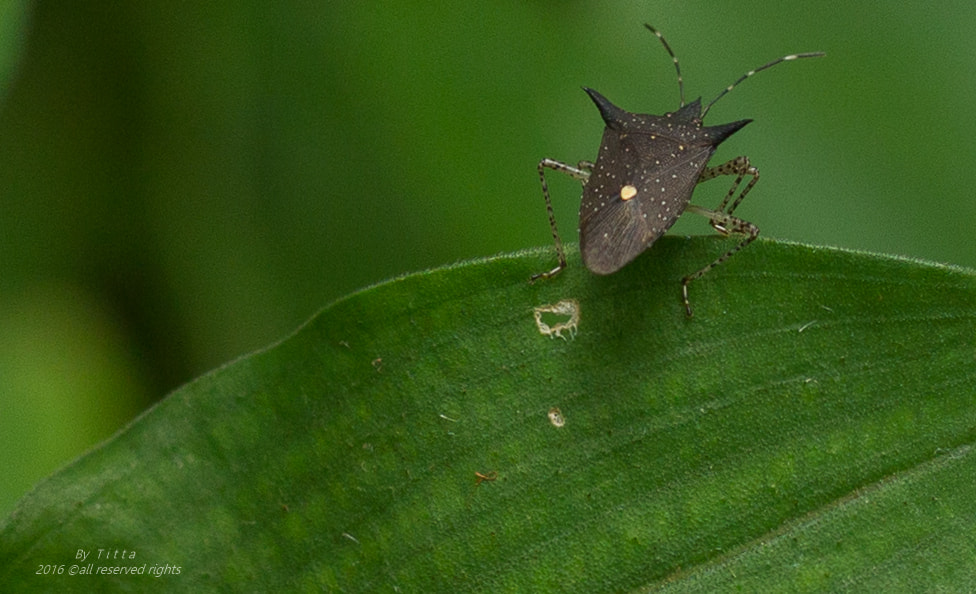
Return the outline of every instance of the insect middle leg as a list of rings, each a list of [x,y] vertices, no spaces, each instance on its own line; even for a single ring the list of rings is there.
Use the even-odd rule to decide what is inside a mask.
[[[576,167],[551,159],[545,158],[538,164],[538,169],[541,185],[551,229],[559,260],[557,266],[549,271],[533,275],[530,279],[530,283],[540,278],[550,278],[562,271],[567,265],[565,254],[558,231],[545,174],[546,168],[568,174],[585,185],[590,175],[594,164],[588,161],[580,161]]]
[[[692,281],[700,278],[714,267],[719,265],[748,245],[758,237],[759,229],[753,224],[737,217],[732,214],[759,179],[759,171],[751,165],[747,157],[741,156],[715,167],[706,168],[698,179],[699,183],[723,175],[735,175],[736,177],[730,189],[716,210],[707,209],[694,205],[689,205],[686,210],[708,217],[711,226],[723,235],[738,234],[746,236],[741,242],[706,266],[682,279],[682,296],[687,316],[691,317],[692,313],[688,293],[688,286]],[[751,178],[738,196],[732,199],[746,175]]]

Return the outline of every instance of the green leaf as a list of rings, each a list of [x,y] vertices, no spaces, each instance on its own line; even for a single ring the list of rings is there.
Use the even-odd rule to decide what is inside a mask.
[[[454,592],[688,590],[973,589],[976,542],[976,405],[976,276],[972,271],[887,257],[761,240],[690,286],[695,318],[684,317],[678,280],[726,248],[718,239],[667,239],[615,276],[591,276],[573,255],[568,269],[555,279],[529,284],[526,279],[554,263],[551,249],[504,256],[416,274],[371,287],[333,304],[280,344],[216,370],[175,392],[110,441],[39,485],[0,526],[0,591],[182,590]],[[540,334],[534,308],[566,300],[578,303],[579,324],[556,337]],[[68,575],[72,569],[142,568],[143,575]],[[552,329],[570,316],[541,312],[540,319]],[[179,574],[147,575],[167,566]]]

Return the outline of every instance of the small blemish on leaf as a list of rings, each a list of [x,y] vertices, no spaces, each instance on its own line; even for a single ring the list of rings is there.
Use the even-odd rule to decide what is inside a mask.
[[[497,471],[490,471],[486,473],[482,473],[475,471],[476,482],[476,486],[478,486],[483,482],[487,481],[489,482],[493,482],[497,479],[498,475]]]
[[[539,332],[552,338],[556,336],[565,339],[561,332],[568,331],[570,337],[575,338],[580,315],[580,307],[577,301],[573,299],[566,299],[553,304],[542,305],[534,308],[534,318]],[[543,314],[548,314],[559,316],[569,316],[564,320],[551,324],[543,320]]]
[[[565,423],[565,419],[559,408],[553,406],[548,412],[548,417],[552,425],[558,428],[563,427]]]

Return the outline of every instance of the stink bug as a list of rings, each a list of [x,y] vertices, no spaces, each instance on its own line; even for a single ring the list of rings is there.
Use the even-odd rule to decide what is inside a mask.
[[[759,172],[744,155],[714,167],[708,167],[708,162],[720,143],[752,121],[748,119],[717,126],[703,126],[703,119],[712,106],[736,86],[756,73],[786,61],[823,56],[822,52],[795,54],[782,57],[744,74],[702,109],[700,98],[686,104],[679,62],[661,33],[649,25],[645,25],[661,42],[675,64],[681,104],[677,110],[663,115],[634,114],[617,107],[596,91],[583,87],[599,110],[606,125],[596,163],[581,161],[576,167],[550,159],[544,159],[537,165],[559,262],[552,270],[532,276],[532,280],[552,277],[566,267],[566,258],[558,232],[544,170],[551,169],[568,174],[583,183],[579,228],[581,256],[589,271],[603,275],[614,273],[648,248],[671,227],[680,215],[687,210],[707,217],[712,227],[723,235],[736,234],[746,236],[740,243],[704,267],[682,279],[682,299],[687,315],[692,315],[687,286],[756,239],[759,227],[732,214],[759,179]],[[712,210],[688,204],[697,184],[721,175],[735,175],[732,186],[717,208]],[[746,175],[750,178],[737,197],[736,192]]]

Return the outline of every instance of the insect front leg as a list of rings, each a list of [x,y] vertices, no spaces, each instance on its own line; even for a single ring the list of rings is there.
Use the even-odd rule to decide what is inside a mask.
[[[707,217],[712,227],[723,235],[737,234],[746,236],[741,242],[706,266],[682,279],[682,296],[687,316],[691,317],[692,313],[688,293],[688,286],[692,281],[700,278],[714,267],[719,265],[755,240],[759,233],[759,228],[753,224],[733,215],[734,211],[759,179],[759,171],[751,165],[747,157],[741,156],[715,167],[706,168],[699,178],[699,182],[714,178],[720,175],[735,175],[736,177],[729,191],[716,210],[705,209],[696,205],[689,205],[686,210]],[[732,199],[745,176],[751,176],[750,180],[735,200]]]
[[[551,229],[558,256],[558,265],[550,271],[533,275],[530,279],[530,283],[540,278],[551,278],[563,270],[567,264],[563,246],[558,231],[545,174],[546,168],[565,173],[580,181],[582,185],[585,185],[592,171],[593,163],[586,161],[580,161],[576,167],[551,159],[545,158],[538,164],[538,169],[541,185]]]

